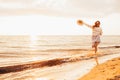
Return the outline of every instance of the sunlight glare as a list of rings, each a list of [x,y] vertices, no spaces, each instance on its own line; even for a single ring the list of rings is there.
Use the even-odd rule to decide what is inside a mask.
[[[32,49],[33,51],[36,47],[37,41],[37,35],[30,35],[30,46]]]
[[[32,60],[30,61],[36,61],[44,59],[45,58],[38,57],[34,57],[30,59]]]
[[[36,43],[37,39],[37,35],[30,35],[31,44],[32,43]]]
[[[49,80],[46,78],[36,78],[36,80]]]

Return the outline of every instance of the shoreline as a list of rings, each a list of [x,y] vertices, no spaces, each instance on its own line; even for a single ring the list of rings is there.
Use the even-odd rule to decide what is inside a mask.
[[[109,55],[107,56],[113,55],[118,53],[111,53],[107,54],[109,53],[99,54],[97,56],[91,52],[89,50],[89,53],[85,54],[84,52],[84,56],[82,53],[78,55],[74,55],[58,58],[60,57],[51,59],[43,60],[31,61],[21,64],[23,63],[16,65],[18,64],[14,65],[2,66],[0,68],[0,74],[10,73],[11,72],[15,72],[27,70],[38,68],[47,67],[45,66],[50,67],[60,65],[67,63],[75,62],[87,60],[95,59],[97,65],[98,64],[99,64],[97,57],[100,58],[98,57],[103,57]]]
[[[117,57],[120,55],[120,53],[116,53],[116,54],[107,55],[99,56],[98,59],[97,59],[94,57],[87,58],[84,60],[80,61],[80,57],[76,56],[78,57],[73,56],[68,58],[54,59],[51,61],[47,61],[44,63],[43,61],[44,66],[45,67],[41,68],[43,67],[39,68],[41,64],[38,64],[41,62],[36,62],[35,64],[37,65],[34,65],[34,61],[31,65],[31,62],[28,66],[28,63],[27,66],[22,68],[20,64],[18,68],[18,64],[17,67],[18,71],[14,72],[10,73],[12,72],[5,74],[0,74],[0,76],[1,76],[5,77],[4,78],[10,74],[10,75],[12,74],[16,74],[22,72],[20,73],[22,74],[23,72],[27,72],[27,71],[31,73],[30,75],[29,73],[29,76],[34,73],[35,75],[36,73],[36,69],[37,71],[38,69],[39,74],[37,74],[42,76],[38,76],[34,78],[39,78],[44,77],[49,79],[45,79],[48,80],[50,79],[55,80],[64,80],[62,79],[69,80],[76,80],[81,77],[88,73],[90,70],[91,72],[91,69],[97,65],[96,62],[97,60],[100,65],[101,64],[107,61]],[[41,69],[48,69],[46,70],[51,72],[45,72],[47,71],[43,72],[44,71],[40,70],[39,69],[43,68]],[[11,71],[12,68],[14,71],[15,67],[13,67],[10,69],[10,67],[7,68],[9,68],[8,73],[9,71],[9,70]],[[56,64],[49,64],[52,62],[53,63],[55,60],[56,62]],[[21,71],[19,72],[19,69],[21,69],[24,71]],[[23,76],[25,77],[26,76],[27,79],[27,74]],[[6,68],[8,67],[4,67],[4,71],[5,69]],[[26,67],[29,68],[25,70]],[[72,76],[70,77],[68,79],[68,76]],[[61,63],[61,64],[59,63],[60,61]],[[0,78],[1,80],[2,78],[0,77]],[[11,78],[11,79],[15,80],[12,78]],[[67,75],[62,75],[65,74]],[[32,74],[31,72],[32,70]],[[42,71],[42,73],[40,72]],[[32,77],[34,77],[33,75]],[[22,76],[21,78],[23,78]],[[73,57],[75,58],[72,58]],[[2,71],[2,68],[1,69]],[[48,75],[45,75],[46,74]]]

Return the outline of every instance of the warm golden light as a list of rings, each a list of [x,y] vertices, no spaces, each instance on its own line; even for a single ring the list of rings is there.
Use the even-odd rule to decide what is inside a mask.
[[[32,50],[36,49],[37,39],[37,35],[32,35],[34,34],[30,35],[30,46]]]
[[[31,35],[30,36],[31,43],[36,43],[37,39],[37,35],[33,35],[35,34]]]
[[[49,80],[46,78],[36,78],[36,80]]]

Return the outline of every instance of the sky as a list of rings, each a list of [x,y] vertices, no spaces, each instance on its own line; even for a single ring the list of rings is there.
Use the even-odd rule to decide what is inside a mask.
[[[77,25],[76,21],[79,19],[80,19],[91,25],[93,25],[96,20],[100,20],[101,22],[101,26],[103,30],[103,34],[106,35],[120,35],[120,11],[120,4],[119,6],[120,0],[0,0],[0,35],[91,35],[91,30],[88,28],[84,26],[81,26]]]

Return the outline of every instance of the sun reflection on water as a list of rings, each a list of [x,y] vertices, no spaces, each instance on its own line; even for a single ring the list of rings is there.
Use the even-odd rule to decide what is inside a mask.
[[[38,41],[38,36],[36,35],[30,35],[30,46],[32,50],[36,49],[37,39]]]
[[[48,80],[50,79],[44,78],[37,78],[34,80]]]

